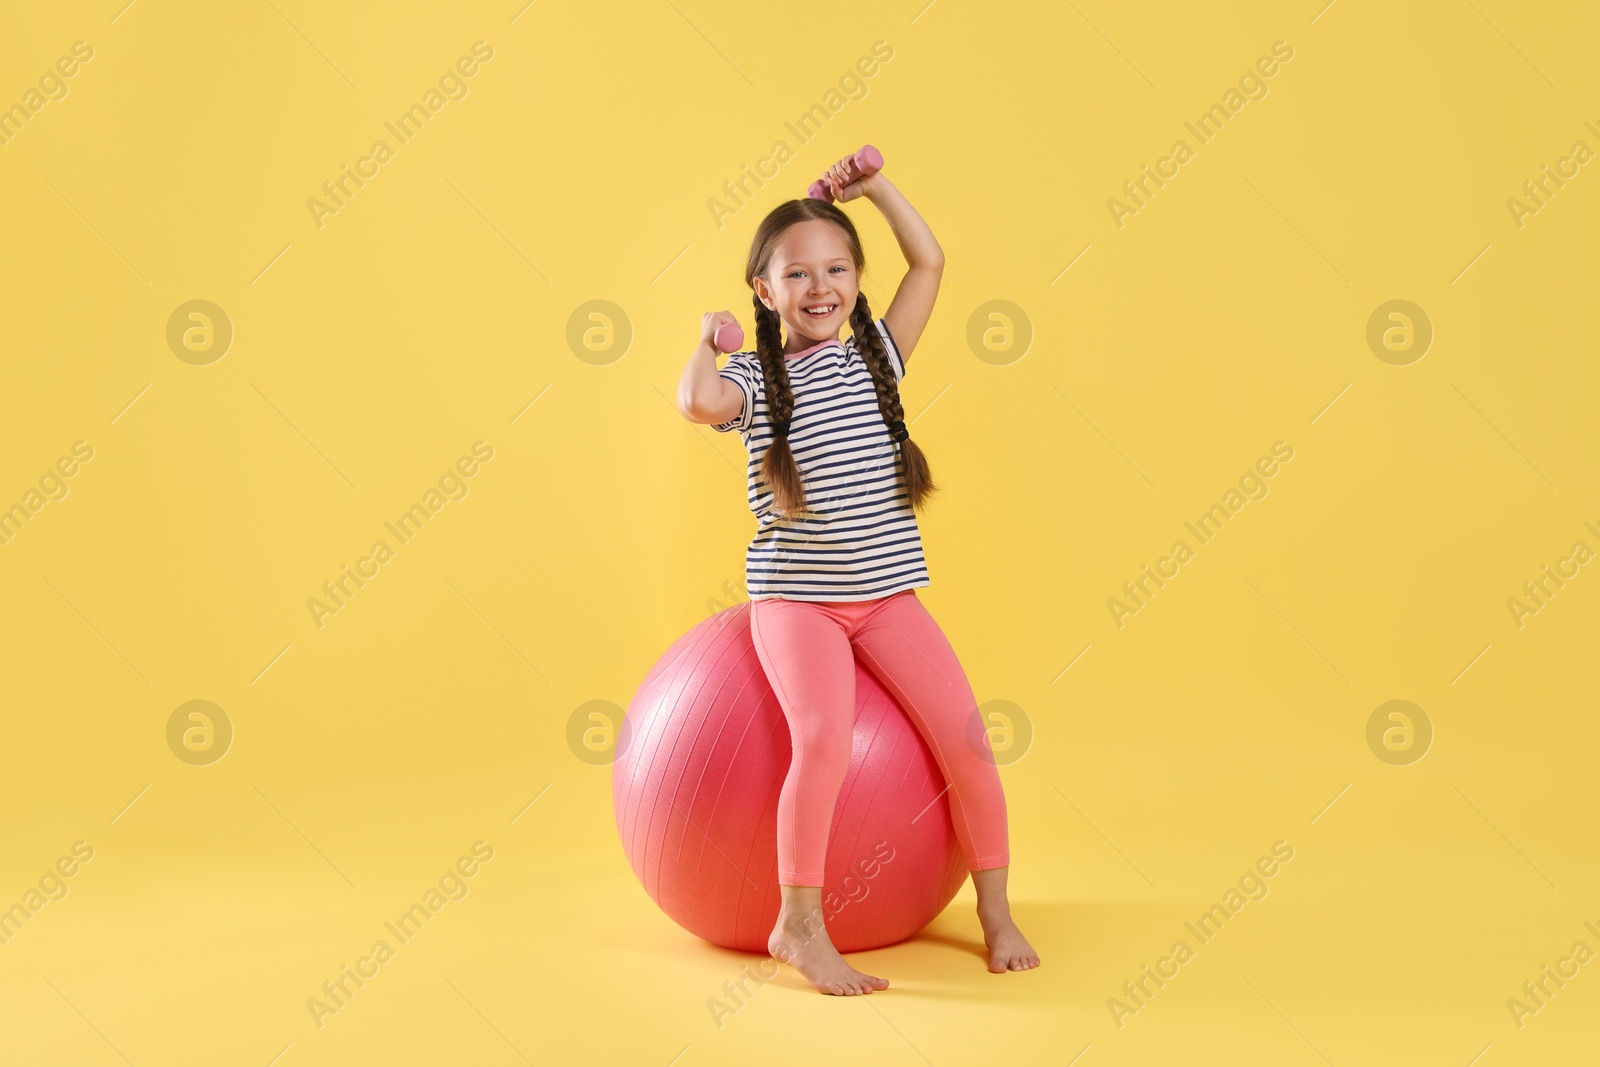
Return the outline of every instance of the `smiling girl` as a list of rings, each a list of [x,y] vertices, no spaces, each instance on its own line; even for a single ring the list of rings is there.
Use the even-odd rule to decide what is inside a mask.
[[[748,452],[747,497],[759,527],[745,554],[754,647],[789,725],[793,756],[779,799],[777,845],[781,907],[767,948],[824,993],[853,996],[887,988],[888,981],[852,968],[834,948],[821,917],[823,866],[835,803],[850,762],[855,702],[854,661],[857,657],[898,701],[925,740],[947,781],[952,822],[977,891],[977,908],[993,971],[1026,970],[1041,961],[1011,919],[1006,887],[1009,856],[1004,794],[992,754],[969,745],[968,732],[979,711],[967,677],[943,633],[914,591],[930,584],[915,512],[935,489],[927,459],[907,429],[898,385],[932,312],[942,277],[943,253],[927,224],[881,171],[852,183],[843,159],[828,171],[828,186],[841,203],[864,197],[881,211],[897,238],[909,266],[884,316],[875,319],[860,286],[866,260],[853,222],[839,207],[820,199],[796,199],[777,206],[757,227],[746,268],[756,319],[756,349],[733,354],[719,373],[712,339],[729,312],[705,313],[701,338],[679,382],[678,407],[688,421],[740,432]],[[848,319],[852,337],[842,343],[837,336]]]

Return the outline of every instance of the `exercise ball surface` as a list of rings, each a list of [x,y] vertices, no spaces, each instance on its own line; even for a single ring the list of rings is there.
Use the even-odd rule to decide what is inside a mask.
[[[652,667],[630,703],[612,771],[614,813],[622,847],[647,894],[681,927],[715,945],[764,954],[780,908],[776,839],[778,800],[792,758],[788,724],[755,651],[750,631],[749,601],[712,615],[678,639]],[[943,774],[914,724],[881,682],[855,660],[856,711],[850,765],[836,801],[825,864],[822,904],[830,939],[842,953],[893,944],[918,932],[949,904],[967,877],[965,858],[954,833]]]

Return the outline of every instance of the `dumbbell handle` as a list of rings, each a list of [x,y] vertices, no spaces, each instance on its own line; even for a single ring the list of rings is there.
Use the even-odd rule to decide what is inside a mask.
[[[740,351],[744,341],[744,334],[742,328],[735,322],[725,322],[718,326],[714,334],[713,343],[718,351],[725,354]]]
[[[847,184],[876,173],[882,168],[884,161],[880,151],[870,144],[864,146],[844,161],[846,170]],[[825,178],[812,183],[807,192],[810,198],[831,201],[835,198],[828,183]]]

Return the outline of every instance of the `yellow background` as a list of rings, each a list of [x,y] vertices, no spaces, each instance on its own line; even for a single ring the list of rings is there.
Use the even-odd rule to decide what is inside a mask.
[[[1576,1064],[1593,1058],[1600,964],[1591,962],[1519,1029],[1506,1002],[1600,926],[1593,662],[1600,579],[1593,561],[1519,629],[1506,602],[1600,526],[1594,304],[1600,178],[1592,161],[1519,228],[1506,202],[1600,126],[1593,8],[1579,3],[1016,5],[636,3],[178,4],[110,1],[10,11],[0,42],[0,104],[19,100],[79,39],[95,54],[0,152],[5,229],[0,505],[10,507],[81,439],[95,454],[0,552],[4,730],[0,907],[19,900],[80,840],[94,854],[0,951],[0,1063],[19,1064],[679,1063]],[[729,309],[751,328],[742,264],[759,218],[866,141],[946,249],[946,280],[902,393],[943,492],[921,518],[933,584],[921,594],[962,658],[980,700],[1014,702],[1035,739],[1002,769],[1011,815],[1013,912],[1044,961],[1028,974],[987,974],[970,885],[921,938],[851,960],[893,983],[884,995],[826,999],[788,971],[716,1026],[706,1003],[752,959],[698,943],[656,911],[627,867],[612,820],[608,772],[568,750],[568,717],[592,699],[622,705],[671,640],[740,593],[748,514],[740,440],[682,420],[672,398],[706,310]],[[1295,854],[1211,944],[1119,1028],[1106,1005],[1279,840]],[[495,850],[467,887],[320,1029],[305,1006],[479,840]],[[494,57],[320,229],[305,205],[481,39]],[[1106,606],[1281,439],[1295,457],[1121,629]],[[480,440],[494,457],[320,629],[306,606]],[[1396,298],[1420,305],[1436,333],[1423,359],[1396,367],[1367,346],[1368,317]],[[167,721],[188,700],[214,701],[235,730],[222,760],[195,767],[168,748]],[[1423,708],[1435,737],[1421,761],[1391,766],[1365,738],[1374,708],[1400,698]],[[219,361],[191,366],[167,345],[168,318],[191,299],[223,308],[235,337]],[[1185,130],[1281,39],[1295,54],[1207,146]],[[807,144],[786,130],[881,40],[894,52]],[[903,264],[881,215],[857,200],[873,309],[886,309]],[[1182,137],[1196,156],[1120,229],[1106,203]],[[719,228],[707,202],[782,139],[796,156]],[[1016,305],[1033,336],[1028,351],[974,352],[968,327],[995,300]],[[611,348],[574,346],[571,320],[595,300],[616,305]]]

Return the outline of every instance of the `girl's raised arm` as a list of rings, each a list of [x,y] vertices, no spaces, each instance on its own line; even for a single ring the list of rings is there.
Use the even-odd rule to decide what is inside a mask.
[[[864,196],[880,209],[895,235],[908,264],[908,269],[884,315],[903,362],[907,362],[931,315],[942,278],[944,254],[928,225],[897,188],[880,171],[851,185],[861,187],[857,195]],[[847,186],[841,199],[852,198]]]

